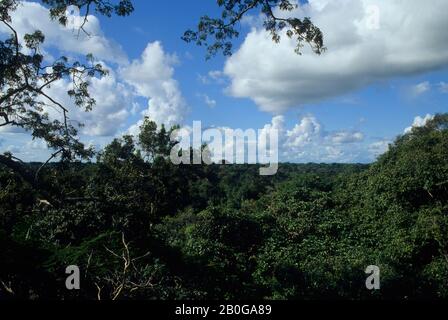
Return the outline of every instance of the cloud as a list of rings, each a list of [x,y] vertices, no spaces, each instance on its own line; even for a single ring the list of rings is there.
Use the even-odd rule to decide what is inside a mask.
[[[113,136],[126,126],[126,122],[129,117],[137,108],[135,101],[135,97],[130,87],[118,79],[116,73],[104,63],[101,64],[109,70],[109,74],[101,78],[94,77],[90,79],[89,92],[91,97],[95,99],[96,103],[91,111],[87,112],[83,109],[76,106],[71,98],[68,96],[67,91],[72,89],[72,82],[68,79],[62,79],[55,82],[43,91],[68,109],[69,122],[76,127],[80,124],[85,125],[78,131],[83,135],[99,137],[102,136]],[[54,105],[43,97],[39,98],[47,104],[44,108],[44,112],[48,113],[51,119],[63,120],[63,115],[58,107]],[[23,128],[12,126],[0,127],[0,132],[21,134],[26,132]]]
[[[85,126],[83,133],[92,136],[113,136],[119,129],[123,127],[130,114],[135,106],[134,98],[130,89],[123,83],[117,79],[115,73],[110,72],[109,75],[100,79],[96,78],[92,79],[91,84],[91,94],[96,100],[96,105],[93,112],[82,113]]]
[[[321,125],[314,116],[307,116],[302,118],[300,122],[295,125],[292,130],[286,131],[286,138],[285,147],[293,149],[301,148],[319,139],[323,134],[323,130]],[[277,119],[277,122],[281,118],[283,122],[285,118],[277,116],[272,119]]]
[[[412,97],[417,97],[429,91],[430,91],[431,87],[430,83],[427,81],[426,81],[415,85],[410,88],[410,93]]]
[[[201,97],[206,105],[211,108],[213,108],[215,107],[217,103],[216,100],[215,100],[211,98],[206,94],[200,94],[199,97]]]
[[[364,141],[364,133],[357,131],[342,130],[333,132],[327,132],[319,121],[312,115],[303,117],[291,130],[286,130],[285,135],[286,137],[285,146],[292,148],[300,148],[313,143],[316,142],[327,145],[336,145],[349,144]],[[277,119],[277,121],[284,121],[284,116],[277,116],[272,119]]]
[[[338,144],[349,143],[353,143],[363,141],[364,137],[364,134],[360,132],[354,131],[342,131],[332,134],[330,138],[332,142]]]
[[[216,81],[221,81],[224,75],[222,71],[218,70],[211,70],[210,72],[209,70],[208,76],[212,79]]]
[[[148,116],[158,124],[173,125],[182,123],[187,112],[187,105],[181,92],[177,81],[173,78],[174,70],[173,66],[178,61],[176,55],[170,55],[165,53],[160,42],[154,42],[148,44],[140,58],[133,61],[127,66],[121,68],[120,73],[123,79],[134,88],[137,95],[148,98],[148,107],[143,113],[144,116]],[[138,127],[142,122],[133,125]]]
[[[53,97],[69,109],[69,117],[73,125],[80,123],[85,125],[79,130],[83,135],[92,136],[112,136],[119,132],[120,129],[124,129],[126,121],[132,112],[134,105],[134,97],[131,89],[124,83],[118,79],[116,74],[112,69],[108,68],[110,73],[106,76],[101,78],[94,78],[90,79],[90,83],[89,90],[91,97],[95,99],[96,103],[92,111],[88,112],[74,105],[73,101],[68,97],[67,92],[72,86],[70,80],[61,80],[53,84],[50,88],[46,90],[49,95]],[[62,115],[56,108],[46,106],[45,110],[54,119],[61,119]],[[106,64],[102,63],[106,68]]]
[[[444,82],[440,82],[438,86],[439,86],[439,89],[441,93],[448,93],[448,83]]]
[[[101,29],[99,19],[92,15],[88,15],[88,20],[84,27],[88,35],[82,31],[78,33],[78,28],[82,23],[84,17],[79,15],[73,7],[70,12],[67,12],[68,21],[67,26],[63,26],[56,21],[52,21],[49,17],[49,11],[43,6],[35,2],[27,2],[25,1],[20,3],[16,11],[12,12],[12,23],[18,34],[21,40],[26,33],[32,33],[37,30],[43,31],[45,38],[44,48],[55,47],[61,51],[84,55],[91,53],[98,59],[119,63],[127,63],[127,57],[119,45],[106,37]],[[11,33],[5,27],[1,26],[0,33]]]
[[[392,142],[392,141],[385,139],[386,140],[382,140],[372,143],[368,146],[368,150],[371,155],[375,158],[384,153],[387,151],[388,151],[389,147]]]
[[[364,162],[373,160],[367,152],[363,148],[364,134],[357,131],[342,130],[336,131],[329,131],[325,130],[324,126],[315,116],[311,115],[304,116],[295,124],[290,129],[285,125],[285,116],[279,115],[272,118],[271,123],[265,125],[262,130],[268,132],[273,129],[278,130],[279,138],[279,146],[280,160],[284,161],[301,162],[343,162],[360,161]]]
[[[20,133],[25,133],[26,131],[26,130],[20,127],[13,126],[7,125],[5,126],[0,127],[0,133],[11,133],[11,134],[15,133],[19,134]]]
[[[13,24],[21,37],[36,30],[41,30],[45,35],[44,50],[54,46],[61,54],[72,55],[92,53],[100,61],[105,65],[110,62],[119,64],[119,71],[115,72],[110,66],[106,66],[111,74],[100,79],[96,78],[91,79],[90,91],[91,95],[97,102],[93,112],[85,112],[73,106],[73,102],[68,98],[66,92],[71,87],[68,81],[62,80],[53,84],[47,92],[70,109],[70,119],[75,122],[85,123],[81,133],[90,136],[113,136],[126,122],[129,116],[139,109],[134,102],[136,95],[149,98],[148,109],[144,112],[158,123],[173,124],[182,121],[185,111],[185,104],[177,82],[172,77],[174,70],[172,66],[177,62],[176,56],[165,54],[159,42],[149,43],[141,58],[129,63],[126,55],[119,45],[104,36],[98,19],[94,16],[89,16],[84,28],[88,34],[78,30],[84,18],[75,10],[67,11],[68,23],[66,27],[50,19],[48,10],[40,4],[33,2],[23,2],[13,14]],[[45,109],[55,118],[62,117],[52,108]],[[8,31],[2,27],[0,33]],[[13,129],[2,127],[2,131]]]
[[[17,133],[12,134],[10,133],[5,133],[5,139],[3,145],[1,145],[1,149],[0,153],[11,152],[16,157],[24,161],[43,161],[47,160],[50,154],[46,144],[43,140],[39,139],[32,139],[29,134]]]
[[[362,149],[362,143],[364,139],[364,133],[357,131],[342,130],[334,131],[327,131],[322,124],[312,114],[304,117],[291,129],[284,129],[282,133],[284,137],[282,144],[282,153],[285,158],[290,161],[309,162],[338,162],[367,161],[361,158],[366,154]],[[279,116],[272,118],[278,120],[284,121],[284,116]]]
[[[206,75],[198,74],[198,79],[201,83],[206,85],[209,84],[213,83],[222,84],[225,82],[225,76],[223,72],[219,70],[210,70]]]
[[[302,118],[291,127],[287,127],[284,115],[274,116],[274,117],[257,132],[256,137],[269,137],[276,129],[278,136],[278,155],[280,161],[301,162],[368,162],[375,159],[376,154],[371,153],[370,146],[364,144],[364,134],[360,132],[344,130],[334,131],[326,131],[323,125],[312,115],[308,115]],[[236,155],[244,159],[244,154],[247,150],[236,150],[235,141],[226,141],[222,149]],[[263,152],[272,154],[273,150],[263,147],[263,142],[257,146]],[[212,145],[209,147],[214,156],[213,160],[222,159],[216,156],[216,146]],[[252,137],[247,140],[248,145],[256,145],[257,141]],[[223,133],[233,129],[226,127],[216,127]],[[225,158],[230,162],[234,162],[234,158]],[[379,145],[375,150],[379,151]]]
[[[289,108],[319,102],[355,91],[371,84],[399,77],[419,74],[443,67],[448,65],[448,22],[445,13],[448,9],[448,2],[444,0],[434,0],[431,5],[419,0],[390,0],[386,1],[364,0],[341,0],[337,1],[319,0],[310,0],[288,16],[310,16],[323,32],[328,51],[320,56],[314,55],[306,45],[303,49],[303,55],[299,56],[294,53],[295,41],[284,36],[279,44],[273,43],[269,34],[261,27],[253,28],[235,54],[226,61],[224,72],[231,82],[226,92],[235,97],[250,98],[264,111],[279,113]]]
[[[413,128],[425,126],[427,122],[433,119],[434,119],[434,115],[428,114],[427,114],[423,117],[419,116],[415,117],[412,125],[404,130],[405,135],[406,134],[411,132]]]
[[[448,83],[441,81],[443,82],[435,83],[430,83],[429,81],[425,81],[414,85],[409,87],[409,88],[408,92],[410,96],[415,98],[424,94],[430,91],[434,88],[439,90],[437,91],[443,94],[448,93]]]
[[[210,83],[209,79],[207,75],[203,75],[198,73],[197,76],[198,81],[205,85]]]
[[[91,136],[113,136],[125,123],[130,113],[128,110],[135,105],[132,92],[128,86],[118,78],[113,69],[103,61],[127,65],[127,57],[119,45],[105,36],[101,28],[99,20],[90,14],[84,28],[88,34],[78,31],[84,19],[72,6],[67,13],[68,22],[66,27],[50,19],[48,10],[37,2],[20,2],[16,11],[12,12],[12,23],[22,41],[25,34],[40,30],[45,34],[45,41],[42,49],[46,59],[52,59],[46,50],[51,49],[56,49],[58,55],[66,55],[72,60],[74,56],[92,53],[100,64],[109,70],[109,75],[101,78],[94,77],[90,79],[89,93],[96,100],[96,104],[92,112],[86,112],[75,106],[67,94],[72,85],[68,78],[53,83],[51,87],[45,89],[46,93],[68,108],[70,120],[75,125],[80,122],[86,125],[80,130],[81,134]],[[57,108],[49,106],[44,109],[54,119],[62,120],[62,115]],[[1,132],[24,133],[24,129],[13,127],[2,127]],[[0,33],[9,32],[4,27],[0,27]]]

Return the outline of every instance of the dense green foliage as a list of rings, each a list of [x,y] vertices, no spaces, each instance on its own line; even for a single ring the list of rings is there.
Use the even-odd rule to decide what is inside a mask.
[[[388,151],[371,165],[307,164],[281,164],[276,176],[259,176],[256,165],[171,165],[168,156],[171,143],[168,138],[171,130],[157,129],[152,121],[146,120],[138,137],[127,136],[115,140],[102,151],[96,163],[53,163],[41,170],[40,191],[5,166],[0,170],[0,298],[25,299],[45,298],[68,299],[198,299],[226,298],[281,299],[383,299],[448,298],[448,115],[438,115],[426,125],[398,138]],[[65,267],[72,264],[79,265],[82,275],[81,290],[68,291],[65,287]],[[370,291],[365,288],[365,267],[376,264],[381,270],[381,290]],[[29,172],[36,171],[40,164],[29,164]],[[53,197],[42,199],[42,189]]]

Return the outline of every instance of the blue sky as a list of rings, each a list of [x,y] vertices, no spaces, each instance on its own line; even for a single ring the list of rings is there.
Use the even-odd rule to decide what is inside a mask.
[[[94,123],[104,119],[86,118],[87,124],[96,127],[82,134],[85,141],[100,147],[115,137],[132,130],[144,114],[155,115],[155,104],[160,104],[156,117],[160,123],[169,115],[183,125],[190,126],[194,120],[201,120],[204,127],[258,128],[279,126],[283,133],[284,147],[281,160],[299,162],[370,162],[387,149],[387,144],[413,124],[419,124],[425,116],[448,111],[448,38],[444,33],[448,26],[443,14],[448,8],[447,1],[434,0],[434,9],[420,1],[340,0],[338,7],[326,0],[309,1],[291,14],[310,15],[328,38],[328,51],[321,57],[315,56],[305,48],[302,56],[293,55],[291,41],[285,40],[278,45],[272,44],[265,34],[256,13],[241,24],[241,37],[234,44],[234,55],[230,58],[219,55],[209,60],[205,59],[205,48],[183,42],[180,38],[185,30],[195,25],[202,14],[215,16],[220,13],[215,1],[192,0],[152,1],[135,0],[135,13],[127,18],[93,18],[88,21],[99,45],[94,47],[88,39],[79,39],[84,43],[85,49],[64,41],[71,33],[65,30],[54,31],[51,24],[41,24],[45,10],[36,3],[31,12],[20,8],[13,20],[24,34],[31,27],[51,30],[46,50],[53,55],[61,53],[77,57],[91,47],[95,56],[112,70],[115,78],[107,83],[98,83],[98,95],[102,104],[109,90],[116,95],[114,99],[98,108],[104,115],[115,113],[113,119],[101,128]],[[27,160],[43,160],[47,152],[43,143],[31,142],[28,135],[11,131],[0,132],[0,151],[13,150]],[[151,65],[160,61],[163,68],[155,72]],[[413,31],[413,25],[420,25],[429,32]],[[136,70],[141,70],[141,76],[135,77]],[[85,116],[77,112],[81,122]]]

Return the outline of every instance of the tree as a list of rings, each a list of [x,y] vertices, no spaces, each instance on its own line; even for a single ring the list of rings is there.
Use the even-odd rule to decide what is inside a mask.
[[[37,30],[31,34],[24,34],[22,44],[12,21],[11,14],[20,4],[20,0],[5,0],[0,3],[0,23],[10,30],[11,35],[6,39],[0,41],[0,127],[11,126],[21,128],[31,133],[33,139],[39,138],[44,140],[50,149],[56,150],[47,162],[59,156],[64,160],[72,160],[77,157],[87,158],[93,155],[92,150],[84,146],[79,140],[76,129],[70,122],[67,108],[55,98],[47,94],[47,90],[54,83],[62,79],[69,79],[72,85],[67,92],[77,106],[87,111],[91,111],[96,101],[89,95],[89,78],[105,76],[107,72],[100,64],[96,63],[92,55],[87,55],[84,62],[77,61],[70,63],[68,58],[63,56],[48,65],[44,64],[45,58],[40,49],[45,40],[45,36],[41,31]],[[101,14],[110,16],[114,13],[120,16],[128,15],[133,9],[131,2],[127,0],[121,0],[116,4],[101,0],[42,0],[50,9],[50,17],[57,20],[64,26],[67,22],[66,11],[69,6],[75,6],[85,11],[84,21],[80,27],[82,31],[92,9]],[[33,184],[33,178],[16,160],[11,154],[0,155],[0,163],[21,174],[24,179]],[[46,107],[53,107],[60,111],[62,117],[58,119],[51,119],[46,111]]]
[[[167,131],[163,123],[158,129],[156,123],[152,121],[146,116],[143,123],[140,127],[140,132],[138,136],[139,141],[139,145],[144,153],[145,156],[148,160],[153,161],[161,157],[169,157],[171,150],[178,142],[171,140],[171,135],[175,130],[179,129],[179,126],[173,126]]]
[[[428,297],[446,298],[448,294],[448,285],[446,278],[448,271],[448,240],[447,236],[448,224],[447,214],[448,210],[448,114],[438,114],[424,126],[413,128],[411,132],[398,137],[385,153],[365,172],[347,179],[345,183],[337,188],[335,194],[340,212],[344,214],[344,218],[350,225],[350,238],[355,239],[367,261],[374,261],[381,269],[381,289],[383,297]]]
[[[299,6],[292,1],[288,0],[217,0],[217,5],[223,8],[220,18],[211,18],[206,15],[201,17],[196,30],[187,30],[183,35],[182,39],[187,42],[193,42],[200,46],[204,45],[207,46],[207,58],[209,58],[221,50],[226,57],[232,54],[232,39],[238,37],[239,33],[236,27],[249,12],[258,10],[262,15],[264,19],[263,24],[265,28],[271,35],[274,42],[278,43],[281,39],[280,32],[286,29],[286,35],[290,38],[294,38],[297,42],[295,52],[300,54],[304,43],[308,43],[316,54],[321,54],[325,49],[323,42],[323,35],[320,29],[314,25],[308,17],[302,19],[295,17],[285,17],[281,14],[274,12],[277,8],[281,11],[286,12],[291,12]]]

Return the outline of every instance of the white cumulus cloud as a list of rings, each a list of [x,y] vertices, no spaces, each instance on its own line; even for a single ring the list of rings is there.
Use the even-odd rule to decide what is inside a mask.
[[[227,91],[231,96],[250,98],[264,111],[279,113],[288,108],[317,102],[352,92],[371,84],[398,77],[418,74],[447,66],[448,62],[448,22],[445,15],[448,10],[448,0],[433,0],[430,4],[419,0],[389,0],[385,1],[369,0],[310,0],[308,4],[303,4],[296,10],[287,14],[291,16],[310,16],[315,24],[323,31],[327,52],[320,56],[314,55],[306,45],[301,56],[294,53],[295,41],[283,35],[281,42],[277,44],[273,43],[269,34],[261,27],[254,27],[235,54],[227,60],[224,71],[231,81]]]
[[[434,119],[434,115],[428,114],[424,115],[426,116],[417,116],[415,117],[412,125],[404,130],[404,133],[409,133],[414,129],[412,128],[425,126],[427,122],[433,119]]]
[[[98,59],[119,63],[126,63],[127,57],[119,45],[105,36],[100,26],[99,19],[90,14],[86,23],[83,27],[88,34],[82,31],[78,33],[79,27],[82,23],[84,17],[79,15],[79,12],[73,11],[67,12],[67,26],[63,26],[56,21],[52,21],[49,16],[49,11],[39,3],[33,2],[22,1],[14,12],[12,12],[12,24],[22,40],[24,35],[39,30],[43,32],[45,36],[45,47],[54,47],[63,52],[74,53],[84,55],[91,53]],[[11,33],[4,26],[0,26],[0,33]]]
[[[69,117],[72,124],[81,123],[85,125],[80,131],[82,134],[90,136],[114,136],[120,129],[124,129],[126,121],[131,113],[134,103],[134,99],[131,89],[125,84],[118,79],[116,73],[111,69],[109,69],[109,74],[101,78],[91,78],[90,83],[89,90],[91,97],[95,99],[96,103],[92,111],[87,112],[83,109],[76,107],[73,102],[67,94],[67,92],[72,86],[71,82],[67,80],[61,80],[53,84],[46,92],[69,109]],[[62,115],[57,108],[47,106],[46,111],[50,114],[52,118],[62,119]]]
[[[129,84],[134,87],[137,94],[148,99],[148,108],[144,111],[143,115],[148,116],[158,124],[173,125],[182,123],[187,111],[187,106],[177,81],[173,78],[174,70],[173,65],[178,62],[176,56],[165,53],[160,42],[154,42],[148,44],[141,57],[133,61],[129,65],[122,68],[120,72],[124,80]],[[140,122],[133,126],[139,126]]]
[[[343,162],[358,161],[361,156],[360,148],[362,148],[362,143],[364,139],[364,133],[357,131],[342,130],[336,131],[327,131],[321,122],[312,115],[309,115],[304,117],[290,129],[284,129],[283,133],[284,137],[282,145],[282,153],[285,158],[291,161],[310,162],[314,161],[331,162]],[[283,118],[282,116],[276,116]]]
[[[265,140],[270,138],[276,129],[278,137],[278,143],[273,148],[277,148],[280,161],[303,162],[345,162],[360,161],[364,162],[373,160],[374,156],[370,152],[369,146],[363,144],[364,140],[364,134],[357,131],[326,131],[323,125],[315,116],[311,115],[304,116],[296,123],[292,126],[288,127],[284,116],[280,115],[273,117],[270,122],[266,124],[257,132],[256,136],[247,140],[247,144],[251,146],[256,145],[259,150],[261,147],[261,154],[273,154],[274,149],[265,144]],[[231,151],[235,149],[236,155],[240,155],[243,160],[246,149],[238,149],[234,141],[226,141],[222,149]],[[233,129],[225,127],[217,127],[224,132]],[[227,161],[234,162],[232,158],[226,158]],[[213,153],[217,147],[211,146]],[[240,129],[240,132],[246,132]]]

